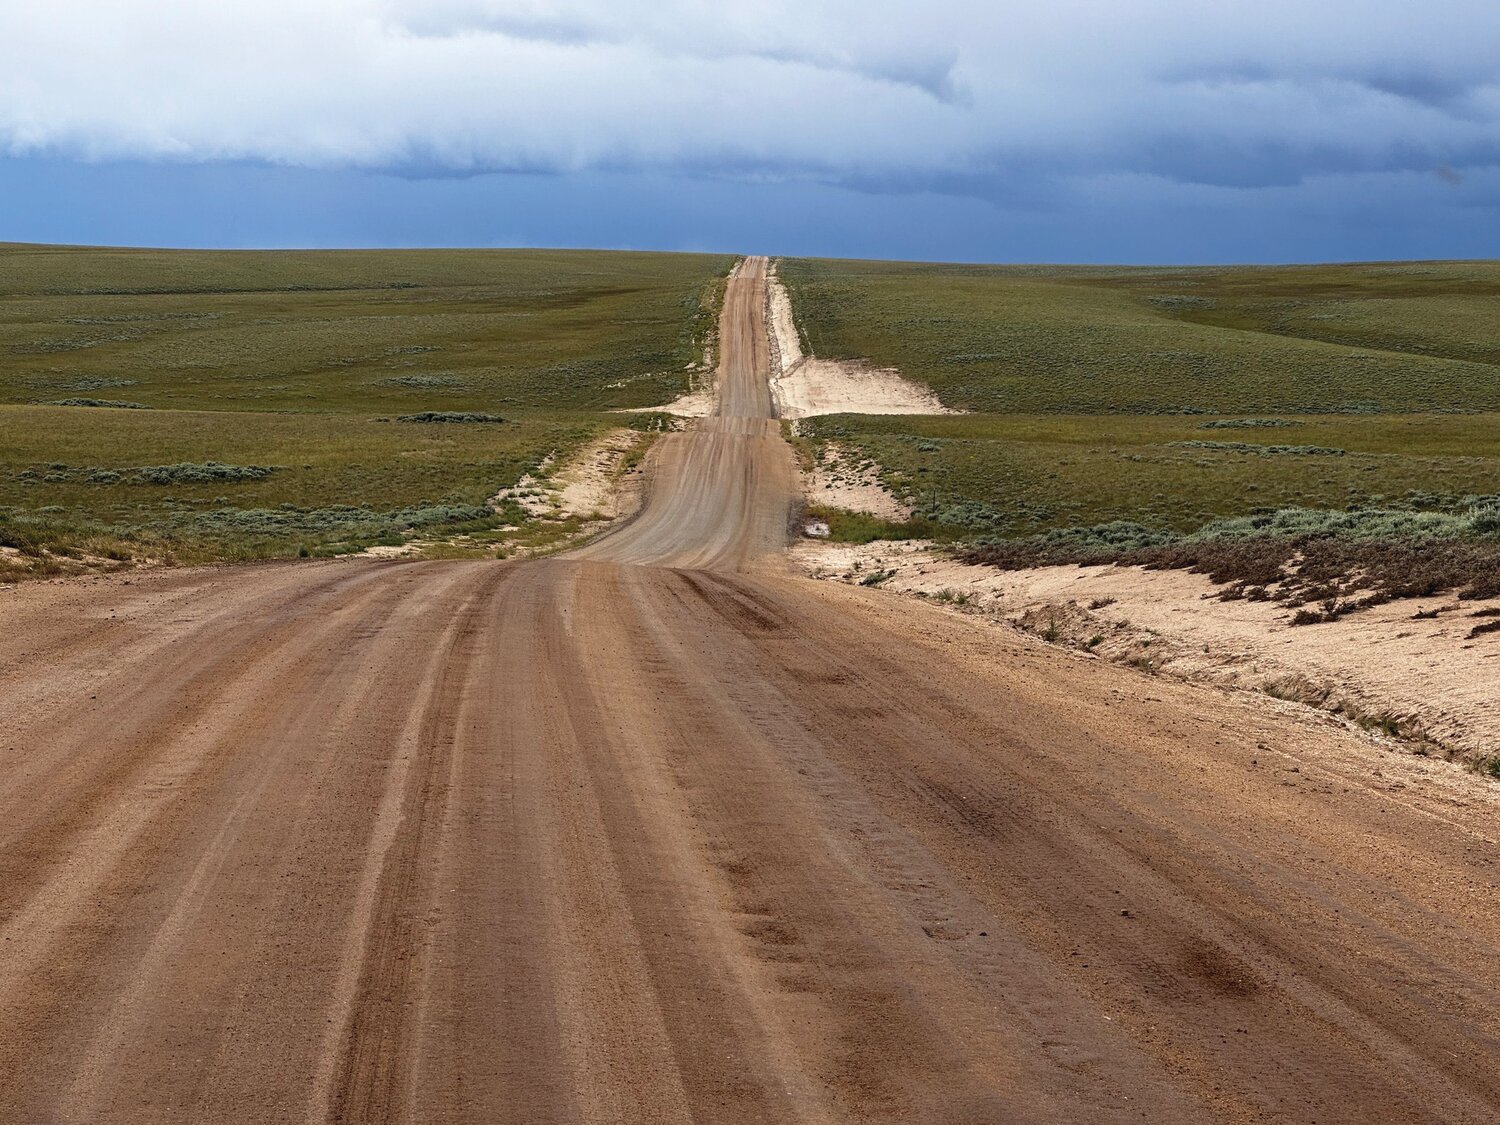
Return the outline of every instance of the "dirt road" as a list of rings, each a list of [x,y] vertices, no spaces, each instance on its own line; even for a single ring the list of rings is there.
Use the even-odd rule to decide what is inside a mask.
[[[1391,757],[1272,710],[1079,659],[880,592],[800,581],[777,570],[793,464],[764,413],[760,261],[732,283],[725,314],[723,414],[656,447],[648,506],[634,522],[574,557],[515,564],[334,562],[173,573],[12,589],[0,606],[0,1122],[193,1122],[1492,1122],[1500,1116],[1500,918],[1495,801],[1477,781],[1418,786]]]
[[[663,567],[727,570],[776,568],[787,543],[788,522],[798,487],[796,464],[775,420],[768,378],[769,358],[765,319],[766,259],[752,258],[741,265],[727,287],[720,327],[720,365],[717,408],[713,416],[696,421],[691,429],[659,438],[647,469],[648,489],[642,510],[631,523],[593,545],[572,553],[574,558]]]

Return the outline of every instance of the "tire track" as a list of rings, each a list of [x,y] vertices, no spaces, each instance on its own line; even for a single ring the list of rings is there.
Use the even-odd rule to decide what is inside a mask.
[[[1307,808],[1285,844],[1249,836],[1244,846],[1181,779],[1136,761],[1141,749],[1180,754],[1191,744],[1141,728],[1115,744],[1067,724],[1026,724],[1024,703],[974,694],[973,670],[947,670],[943,655],[910,650],[908,638],[845,620],[809,600],[801,630],[775,640],[745,632],[767,657],[762,665],[804,711],[803,728],[819,733],[835,759],[909,833],[916,833],[951,872],[964,873],[1005,926],[1053,961],[1055,977],[1077,981],[1095,1005],[1118,1008],[1122,1024],[1169,1069],[1203,1089],[1217,1117],[1251,1118],[1295,1104],[1322,1120],[1483,1120],[1500,1097],[1493,1075],[1454,1065],[1453,1043],[1496,1043],[1496,972],[1475,975],[1423,950],[1435,932],[1428,910],[1413,910],[1390,895],[1394,870],[1381,864],[1380,912],[1362,911],[1350,893],[1358,883],[1340,830],[1307,838],[1308,827],[1329,817],[1329,802]],[[887,701],[912,674],[897,652],[925,665],[934,684],[893,712]],[[836,692],[816,690],[818,675],[838,681]],[[964,699],[940,685],[970,684]],[[1222,794],[1228,808],[1243,790]],[[1297,799],[1277,786],[1278,802]],[[1124,899],[1125,911],[1100,908]]]
[[[432,836],[440,829],[450,795],[447,779],[464,692],[475,690],[469,679],[485,618],[497,590],[512,574],[496,567],[464,603],[439,642],[422,690],[423,702],[415,716],[414,728],[401,740],[411,748],[391,778],[376,819],[356,907],[362,952],[345,960],[360,967],[357,980],[340,981],[334,1010],[345,1009],[341,1044],[333,1055],[339,1060],[326,1093],[315,1099],[325,1107],[321,1118],[333,1122],[377,1123],[404,1119],[411,1055],[410,1040],[417,1027],[412,1017],[422,941],[421,918],[432,897],[430,855]]]
[[[166,659],[151,648],[134,655],[124,668],[87,684],[92,703],[102,693],[107,700],[82,719],[77,712],[88,705],[76,697],[54,701],[42,723],[28,729],[25,741],[33,747],[22,768],[9,773],[0,789],[0,806],[9,809],[0,837],[0,913],[13,911],[29,885],[23,873],[42,874],[73,849],[71,841],[115,794],[159,757],[175,736],[204,722],[221,698],[257,671],[256,653],[293,643],[310,618],[345,593],[363,594],[364,600],[343,608],[343,616],[356,618],[367,601],[389,596],[379,585],[378,572],[335,575],[331,580],[291,591],[289,597],[256,600],[232,614],[241,620],[222,632],[211,622],[187,636],[168,640]]]
[[[208,695],[182,700],[199,718],[185,726],[171,718],[172,693],[164,697],[160,740],[143,739],[148,754],[134,774],[116,775],[114,799],[92,787],[76,816],[63,818],[55,830],[64,837],[30,854],[51,857],[52,869],[27,873],[33,893],[5,914],[0,937],[8,953],[0,981],[0,1009],[11,1032],[0,1039],[0,1088],[10,1079],[15,1089],[47,1087],[49,1099],[77,1084],[84,1091],[91,1082],[81,1071],[72,1083],[40,1082],[42,1076],[66,1064],[66,1052],[48,1054],[40,1074],[30,1074],[24,1058],[48,1035],[68,1033],[55,1021],[77,1005],[58,1002],[70,990],[104,982],[112,971],[134,980],[142,961],[132,956],[133,932],[146,925],[140,957],[149,959],[150,943],[160,924],[149,919],[158,908],[169,918],[173,904],[156,890],[167,864],[181,856],[174,848],[231,777],[253,786],[256,770],[272,760],[262,747],[283,751],[297,741],[273,738],[298,717],[295,711],[264,708],[265,700],[291,700],[331,650],[341,657],[333,668],[348,667],[358,656],[357,638],[401,606],[401,587],[361,582],[348,591],[351,599],[319,617],[319,629],[299,632],[296,622],[276,622],[250,632],[253,653],[227,682],[209,686],[191,680]],[[99,1045],[116,1041],[100,1008]],[[319,593],[307,592],[296,601],[320,601]],[[106,1056],[91,1056],[95,1071]]]

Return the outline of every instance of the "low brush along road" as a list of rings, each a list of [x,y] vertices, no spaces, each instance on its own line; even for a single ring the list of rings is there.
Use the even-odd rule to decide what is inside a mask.
[[[730,285],[723,317],[720,414],[656,445],[643,514],[570,557],[515,563],[337,561],[171,572],[19,587],[0,601],[0,1122],[277,1122],[1493,1122],[1500,1119],[1500,966],[1495,805],[1478,785],[1405,783],[1401,759],[1296,716],[1048,649],[967,617],[879,592],[796,578],[781,559],[798,477],[766,395],[764,261],[751,259]]]

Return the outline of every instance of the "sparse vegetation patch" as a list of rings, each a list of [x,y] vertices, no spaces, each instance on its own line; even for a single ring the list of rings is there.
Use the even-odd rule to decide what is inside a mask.
[[[1193,439],[1170,442],[1173,447],[1250,454],[1260,456],[1345,456],[1348,451],[1338,448],[1297,445],[1263,445],[1252,443],[1200,440]]]
[[[1229,418],[1227,419],[1214,419],[1201,423],[1201,428],[1208,429],[1290,428],[1302,425],[1300,421],[1282,418]]]
[[[378,380],[380,385],[419,390],[444,390],[461,391],[465,385],[461,377],[449,374],[412,374],[389,377]]]

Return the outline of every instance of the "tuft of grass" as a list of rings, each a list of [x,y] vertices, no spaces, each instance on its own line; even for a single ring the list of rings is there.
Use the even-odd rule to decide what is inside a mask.
[[[949,540],[953,538],[953,529],[929,519],[891,520],[860,512],[820,505],[810,505],[806,509],[804,518],[819,520],[828,525],[830,541],[858,544],[865,544],[877,541],[899,541],[917,539]]]
[[[680,419],[669,413],[657,411],[649,411],[630,415],[623,423],[626,428],[647,433],[669,432],[679,427]]]

